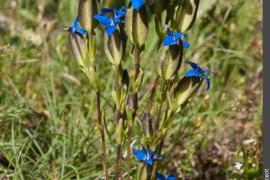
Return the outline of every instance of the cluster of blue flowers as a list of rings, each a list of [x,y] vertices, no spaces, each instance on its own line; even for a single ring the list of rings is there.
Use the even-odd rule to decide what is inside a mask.
[[[105,29],[108,36],[112,36],[114,32],[120,25],[125,23],[124,19],[127,11],[128,7],[125,6],[119,9],[113,9],[105,8],[101,9],[100,14],[96,14],[93,16],[101,25],[105,26]],[[175,45],[182,44],[184,48],[189,48],[190,44],[184,39],[187,35],[183,33],[178,32],[174,32],[170,29],[166,27],[167,33],[163,40],[162,46],[166,46],[170,47]],[[210,80],[207,76],[212,73],[210,70],[201,68],[198,64],[188,61],[187,63],[193,68],[186,72],[184,76],[186,78],[194,77],[200,79],[206,80],[207,86],[207,91],[210,87]],[[149,147],[148,151],[143,147],[140,149],[133,149],[133,152],[136,158],[151,167],[154,161],[162,160],[162,158],[157,156],[156,151],[152,151]],[[77,34],[81,36],[85,36],[89,33],[84,29],[79,26],[79,19],[77,16],[74,22],[68,29],[68,32]],[[144,0],[131,0],[131,6],[138,12],[145,2]],[[165,176],[163,174],[157,173],[156,175],[159,180],[175,180],[177,176],[173,175]]]
[[[94,18],[106,28],[106,32],[108,36],[111,36],[116,29],[117,29],[117,25],[121,24],[119,23],[124,23],[124,21],[123,19],[125,15],[125,11],[129,8],[125,6],[120,9],[114,9],[104,8],[101,10],[101,14],[94,15]],[[107,17],[106,15],[108,14],[113,14],[113,16],[111,17]]]
[[[153,152],[150,147],[147,152],[143,146],[141,149],[139,149],[133,148],[133,152],[136,158],[140,161],[141,161],[150,167],[152,167],[154,161],[162,160],[162,157],[158,157],[157,154],[157,149]],[[176,180],[176,176],[174,175],[170,175],[167,177],[160,173],[157,173],[156,175],[158,180]]]
[[[154,152],[149,148],[147,152],[146,150],[143,146],[142,149],[137,149],[133,148],[133,152],[136,157],[139,161],[142,161],[149,166],[152,166],[154,161],[157,161],[162,159],[162,157],[157,157],[156,152],[155,150]]]

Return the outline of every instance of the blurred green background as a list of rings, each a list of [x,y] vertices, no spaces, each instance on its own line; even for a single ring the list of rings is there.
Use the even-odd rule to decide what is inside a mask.
[[[2,0],[0,6],[0,161],[0,178],[7,179],[102,179],[102,164],[100,160],[101,152],[98,147],[100,143],[96,127],[95,94],[71,53],[67,39],[68,34],[63,29],[71,24],[77,12],[77,0]],[[233,1],[208,0],[201,2],[196,23],[187,34],[191,47],[185,51],[184,60],[194,60],[203,67],[213,70],[216,74],[211,76],[212,86],[209,92],[202,89],[184,111],[176,117],[175,123],[166,140],[163,154],[165,158],[161,163],[161,172],[168,173],[177,173],[178,179],[261,179],[262,169],[261,159],[262,145],[262,136],[261,132],[262,118],[262,1],[243,0]],[[102,104],[106,113],[106,120],[108,127],[112,126],[113,116],[111,98],[111,91],[113,80],[113,74],[111,66],[104,54],[102,32],[97,33],[97,41],[99,45],[97,54],[103,93]],[[154,67],[156,62],[157,36],[151,23],[145,52],[142,57],[142,67],[145,73],[145,78],[143,88],[139,95],[143,101],[148,95],[148,90],[155,77]],[[112,173],[115,156],[115,142],[109,133],[107,139],[110,172]],[[128,52],[124,67],[132,67],[131,57]],[[180,68],[179,79],[188,68],[185,64]],[[111,5],[118,7],[125,1],[115,0]],[[138,142],[140,130],[138,126],[134,131],[138,133],[133,140]],[[134,158],[132,172],[136,172],[136,163]]]

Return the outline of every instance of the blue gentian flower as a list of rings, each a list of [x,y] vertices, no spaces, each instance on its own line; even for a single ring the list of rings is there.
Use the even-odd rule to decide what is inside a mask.
[[[207,84],[207,91],[210,87],[210,80],[207,76],[211,73],[212,73],[211,71],[207,69],[202,69],[198,64],[188,61],[190,62],[186,62],[194,69],[187,71],[189,72],[185,73],[184,77],[191,77],[204,78],[206,80]]]
[[[143,0],[131,0],[131,4],[133,8],[137,11],[144,5],[145,1]]]
[[[106,27],[106,32],[108,36],[111,36],[116,29],[117,27],[120,23],[124,23],[124,20],[122,19],[125,15],[127,8],[126,6],[125,6],[120,9],[113,9],[105,8],[101,9],[101,14],[97,14],[93,17],[103,25]],[[108,17],[105,15],[109,13],[112,13],[113,15],[113,17]]]
[[[142,161],[149,166],[152,166],[154,161],[160,160],[162,159],[161,157],[157,157],[156,152],[157,151],[151,152],[153,151],[149,148],[147,152],[143,146],[142,149],[137,149],[133,148],[133,152],[136,157],[139,161]]]
[[[176,175],[172,174],[174,175],[171,175],[167,176],[167,177],[160,173],[156,173],[157,179],[158,180],[176,180]]]
[[[163,46],[171,46],[177,44],[179,40],[180,41],[181,40],[183,44],[184,48],[189,48],[190,45],[189,44],[187,41],[183,40],[184,38],[185,36],[186,38],[186,34],[184,34],[177,32],[173,33],[168,27],[167,30],[167,35],[164,39],[163,42]]]
[[[79,19],[77,16],[73,24],[68,28],[68,32],[76,33],[83,36],[83,35],[87,35],[89,33],[84,29],[79,27]]]

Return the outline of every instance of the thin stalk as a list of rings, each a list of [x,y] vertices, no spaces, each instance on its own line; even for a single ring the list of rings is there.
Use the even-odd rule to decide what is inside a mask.
[[[117,154],[116,163],[115,170],[116,176],[116,180],[121,180],[121,172],[120,168],[121,160],[121,155],[122,151],[121,148],[122,150],[121,144],[118,144],[117,147]]]
[[[155,124],[157,130],[158,129],[159,129],[162,111],[163,104],[165,100],[164,96],[165,97],[166,97],[166,93],[168,89],[168,82],[166,80],[162,79],[161,86],[161,92],[163,93],[162,96],[162,100],[159,105],[158,112]],[[151,179],[155,179],[156,173],[158,169],[157,163],[159,162],[155,161],[153,167],[151,177]],[[161,140],[158,150],[158,158],[161,154],[162,148],[164,143],[165,135],[162,138],[161,136]]]
[[[107,159],[106,150],[106,146],[104,130],[102,122],[101,106],[100,102],[101,98],[101,95],[100,90],[98,90],[96,91],[97,103],[98,120],[98,122],[100,126],[100,131],[102,142],[103,159],[103,163],[105,178],[107,180],[109,180],[108,173]]]
[[[115,164],[115,168],[116,180],[121,180],[122,175],[121,174],[121,168],[120,170],[121,164],[121,160],[122,148],[121,144],[117,144],[117,155]],[[121,91],[120,86],[121,86],[120,81],[120,69],[121,63],[119,66],[117,65],[114,66],[115,74],[115,87],[114,87],[118,97],[119,96],[120,96]],[[119,122],[120,124],[120,119],[122,116],[121,110],[117,108],[115,112],[115,122],[117,125],[117,127]]]
[[[135,82],[139,75],[140,71],[140,50],[139,48],[135,46],[134,53],[134,57],[133,61],[134,65],[134,82]],[[127,149],[127,153],[128,169],[127,168],[128,174],[128,180],[130,180],[130,172],[131,166],[130,157],[131,151],[130,147],[132,135],[132,127],[129,126],[128,129],[128,136]],[[138,107],[138,92],[133,92],[132,94],[134,102],[134,111],[132,115],[132,118],[134,122],[134,118],[135,119]]]
[[[151,179],[156,179],[155,176],[156,178],[156,173],[158,170],[157,161],[155,161],[153,167],[152,172]],[[157,156],[160,157],[161,155],[163,144],[164,144],[165,134],[164,137],[162,137],[158,150],[158,152]]]
[[[102,144],[103,162],[103,166],[104,170],[105,180],[109,180],[108,173],[107,159],[106,148],[105,136],[103,123],[102,122],[101,101],[101,94],[100,89],[101,88],[97,87],[96,92],[96,97],[97,101],[96,103],[97,107],[98,121],[101,137]],[[88,56],[89,60],[87,66],[94,66],[94,70],[97,74],[95,65],[96,59],[96,54],[95,41],[93,37],[94,36],[89,36],[88,39]],[[90,61],[90,65],[89,63]]]
[[[128,142],[127,147],[128,145],[127,150],[127,154],[128,168],[127,170],[128,174],[128,180],[132,179],[130,177],[131,162],[130,161],[131,148],[130,150],[131,139],[132,133],[132,128],[130,127],[128,127]]]

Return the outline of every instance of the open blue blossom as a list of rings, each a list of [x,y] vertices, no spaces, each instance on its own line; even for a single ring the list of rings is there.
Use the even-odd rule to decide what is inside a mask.
[[[103,25],[105,26],[107,35],[110,36],[111,36],[116,29],[117,29],[117,25],[121,24],[119,23],[124,23],[123,16],[124,18],[127,8],[125,5],[124,7],[123,7],[119,9],[113,9],[105,8],[101,9],[101,14],[97,14],[93,17]],[[114,15],[111,17],[107,17],[107,13],[108,15],[110,13]]]
[[[176,180],[176,175],[172,174],[174,175],[171,175],[167,176],[167,177],[160,173],[156,173],[157,179],[158,180]]]
[[[145,1],[143,0],[131,0],[131,4],[133,8],[137,11],[144,5]]]
[[[184,77],[191,77],[204,78],[206,80],[207,84],[207,91],[210,87],[210,80],[207,76],[211,73],[212,73],[211,71],[207,69],[202,69],[198,64],[188,61],[190,62],[186,62],[194,69],[187,71],[189,72],[185,73]]]
[[[167,35],[164,39],[163,42],[163,46],[170,46],[174,45],[178,43],[178,41],[182,41],[184,48],[189,48],[189,46],[190,46],[188,42],[184,40],[184,37],[186,37],[186,34],[184,34],[177,32],[173,33],[168,27],[167,30]]]
[[[79,27],[79,19],[77,16],[76,18],[72,25],[68,28],[68,32],[76,33],[80,35],[86,35],[89,33],[84,29]]]
[[[154,161],[160,160],[162,159],[161,157],[157,157],[156,152],[157,151],[151,152],[153,151],[149,148],[147,152],[143,146],[142,149],[137,149],[133,148],[133,152],[136,157],[139,161],[143,161],[146,164],[150,166],[152,166]]]

